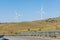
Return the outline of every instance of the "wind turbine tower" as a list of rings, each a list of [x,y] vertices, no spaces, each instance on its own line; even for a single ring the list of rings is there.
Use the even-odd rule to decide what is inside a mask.
[[[42,20],[45,12],[44,11],[43,5],[41,5],[40,14],[40,19]]]
[[[16,22],[18,22],[20,18],[21,15],[17,13],[19,12],[16,12],[16,13]]]

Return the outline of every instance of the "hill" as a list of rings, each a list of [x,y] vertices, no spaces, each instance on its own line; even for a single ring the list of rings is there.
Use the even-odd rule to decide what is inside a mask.
[[[0,34],[15,34],[26,31],[41,31],[54,30],[60,30],[60,17],[56,17],[58,18],[51,18],[44,20],[40,20],[29,22],[19,22],[15,23],[17,22],[13,23],[0,23]]]

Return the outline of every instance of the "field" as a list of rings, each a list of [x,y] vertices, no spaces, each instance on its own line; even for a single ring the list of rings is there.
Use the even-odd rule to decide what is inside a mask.
[[[51,18],[42,20],[38,20],[30,22],[17,22],[5,23],[0,23],[0,34],[17,34],[21,32],[28,31],[41,31],[54,30],[60,30],[60,17],[56,17],[58,18]]]

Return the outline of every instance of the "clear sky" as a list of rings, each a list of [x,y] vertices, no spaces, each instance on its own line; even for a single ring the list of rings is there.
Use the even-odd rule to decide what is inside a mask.
[[[41,7],[43,4],[43,9],[42,13],[44,10],[44,13],[42,14],[43,18],[42,16],[43,19],[55,17],[59,17],[60,15],[60,0],[0,0],[0,22],[15,22],[19,21],[20,22],[25,21],[29,21],[40,20],[41,18],[41,14],[40,16],[41,12]],[[16,13],[17,13],[17,14],[16,15]]]

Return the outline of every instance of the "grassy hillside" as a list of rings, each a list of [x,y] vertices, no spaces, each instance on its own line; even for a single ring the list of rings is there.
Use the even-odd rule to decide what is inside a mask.
[[[15,34],[20,32],[29,31],[41,31],[54,30],[60,30],[60,17],[56,18],[50,18],[45,20],[41,20],[29,22],[25,22],[13,23],[0,23],[0,34]]]

